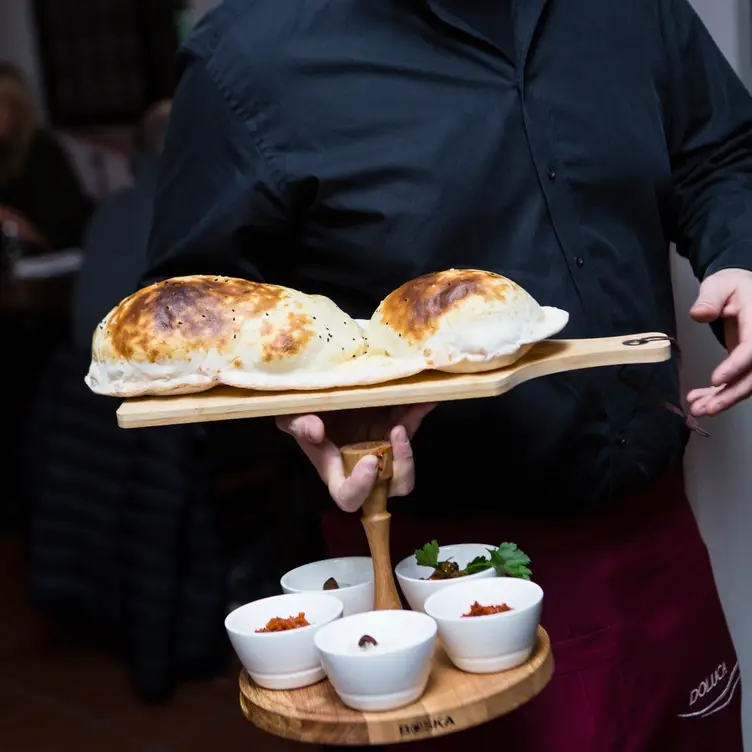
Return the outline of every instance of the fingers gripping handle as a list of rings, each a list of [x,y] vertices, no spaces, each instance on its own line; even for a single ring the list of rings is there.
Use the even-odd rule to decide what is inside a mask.
[[[348,477],[360,459],[371,454],[379,458],[379,467],[376,485],[362,507],[362,522],[368,541],[373,563],[374,573],[375,610],[402,609],[394,580],[389,547],[390,529],[390,515],[387,510],[387,504],[389,483],[393,472],[391,443],[382,441],[373,441],[343,446],[341,450],[345,472]]]
[[[392,454],[392,448],[390,443],[385,441],[370,441],[361,443],[347,445],[341,448],[344,468],[346,476],[350,476],[358,462],[366,456],[376,456],[379,461],[377,481],[374,490],[363,505],[363,516],[370,516],[386,513],[389,482],[393,475]]]

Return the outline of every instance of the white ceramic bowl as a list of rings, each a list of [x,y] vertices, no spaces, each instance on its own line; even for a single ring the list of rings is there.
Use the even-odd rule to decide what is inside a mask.
[[[341,601],[327,594],[317,594],[295,594],[275,596],[251,602],[232,611],[225,619],[225,627],[236,654],[252,678],[259,686],[274,690],[287,690],[308,686],[325,678],[319,654],[314,644],[314,637],[321,628],[341,617],[343,609]],[[303,611],[310,626],[281,632],[257,633],[274,617],[287,618]]]
[[[450,659],[459,670],[471,673],[494,673],[510,669],[525,662],[533,649],[541,613],[543,592],[539,585],[529,581],[510,577],[468,581],[434,594],[425,601],[425,612],[437,621],[441,642]],[[483,606],[507,604],[513,610],[503,613],[477,617],[462,617],[476,600]]]
[[[331,623],[317,632],[315,639],[328,679],[345,705],[357,710],[372,712],[392,710],[417,701],[424,693],[430,673],[436,641],[437,627],[435,621],[424,614],[400,610],[386,610],[354,615]],[[373,637],[379,644],[365,650],[357,645],[364,634]]]
[[[413,611],[423,612],[426,599],[436,592],[459,583],[497,577],[497,571],[492,568],[479,573],[459,578],[443,580],[428,580],[424,578],[430,577],[433,571],[428,567],[419,566],[414,555],[400,561],[394,570],[401,589],[410,606]],[[490,557],[488,551],[496,546],[477,544],[459,544],[439,547],[439,561],[450,560],[454,561],[462,568],[466,567],[468,563],[478,556]]]
[[[317,561],[294,569],[283,576],[280,583],[284,593],[323,592],[339,599],[343,603],[343,616],[374,610],[374,575],[372,559],[368,557],[346,557]],[[334,577],[340,585],[338,590],[323,591],[323,585],[330,577]]]

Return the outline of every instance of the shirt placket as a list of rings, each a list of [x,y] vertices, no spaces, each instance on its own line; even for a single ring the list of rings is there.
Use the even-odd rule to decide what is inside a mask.
[[[538,33],[538,26],[549,0],[526,0],[522,3],[515,2],[514,13],[517,44],[516,79],[526,136],[547,208],[548,214],[581,309],[588,336],[595,337],[613,334],[610,315],[611,306],[589,261],[587,249],[583,246],[578,237],[575,206],[563,162],[558,152],[553,117],[542,97],[532,95],[526,85],[525,74],[528,55],[535,53],[531,46]],[[624,388],[614,372],[598,380],[597,386],[609,422],[612,463],[612,483],[616,480],[621,466],[628,461],[628,443],[625,432],[621,424],[626,417],[614,413],[614,405],[624,404]]]

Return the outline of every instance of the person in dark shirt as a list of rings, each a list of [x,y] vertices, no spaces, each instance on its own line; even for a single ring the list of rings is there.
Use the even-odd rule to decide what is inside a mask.
[[[78,246],[92,206],[81,186],[64,151],[54,136],[39,126],[38,115],[32,96],[22,75],[15,67],[7,63],[0,63],[0,225],[10,221],[15,225],[20,239],[24,244],[43,250],[53,250]]]
[[[157,193],[147,281],[185,274],[226,274],[279,283],[331,297],[354,317],[368,317],[384,296],[411,277],[451,267],[475,267],[507,275],[542,303],[570,311],[569,338],[623,335],[645,331],[676,333],[670,271],[670,245],[689,260],[702,285],[691,316],[712,323],[731,354],[714,372],[711,384],[688,395],[695,416],[713,415],[748,397],[752,383],[752,100],[686,0],[378,0],[311,0],[302,4],[225,0],[185,42]],[[532,557],[534,577],[546,590],[543,623],[552,639],[557,671],[547,690],[515,713],[463,736],[425,742],[431,750],[486,743],[526,752],[741,750],[739,667],[715,587],[709,558],[683,489],[681,461],[689,433],[683,420],[643,397],[647,389],[676,404],[681,398],[676,360],[668,363],[567,373],[527,383],[498,399],[280,420],[277,425],[296,439],[338,504],[322,507],[322,530],[331,555],[361,554],[365,543],[355,514],[376,477],[367,459],[345,480],[337,446],[367,431],[392,439],[396,476],[390,494],[409,498],[393,502],[392,555],[398,560],[435,537],[442,543],[515,541]]]
[[[92,332],[109,310],[132,292],[144,271],[157,181],[159,157],[162,149],[171,106],[167,99],[153,104],[145,114],[136,131],[136,149],[132,160],[133,184],[103,199],[96,209],[86,229],[83,242],[83,262],[78,274],[72,304],[72,335],[75,346],[83,351],[91,346]]]

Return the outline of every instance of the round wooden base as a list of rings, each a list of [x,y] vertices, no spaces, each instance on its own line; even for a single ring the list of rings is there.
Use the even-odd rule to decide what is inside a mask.
[[[539,626],[536,647],[528,662],[517,668],[498,674],[483,675],[464,673],[453,666],[440,646],[437,651],[434,666],[426,692],[419,701],[401,709],[380,713],[365,713],[349,709],[341,702],[327,680],[307,688],[290,691],[272,691],[261,689],[242,670],[240,678],[240,704],[246,718],[258,727],[274,735],[302,742],[330,745],[355,746],[392,744],[440,736],[476,726],[509,713],[534,698],[548,683],[553,673],[553,660],[548,634]]]

